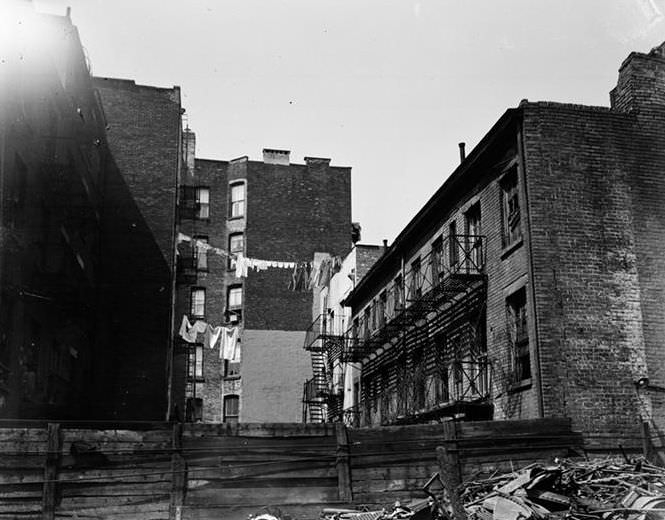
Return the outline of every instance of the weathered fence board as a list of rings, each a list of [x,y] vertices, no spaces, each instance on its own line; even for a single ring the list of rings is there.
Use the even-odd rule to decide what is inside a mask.
[[[491,472],[567,454],[569,446],[579,444],[579,437],[571,433],[569,420],[556,420],[441,424],[348,430],[339,424],[250,424],[86,423],[65,422],[49,427],[45,421],[30,423],[0,421],[0,519],[15,518],[33,519],[77,517],[164,520],[243,519],[267,506],[279,507],[297,520],[316,518],[323,507],[363,504],[384,507],[395,501],[425,497],[421,488],[438,467],[436,448],[443,445],[458,465],[461,478],[480,472]]]

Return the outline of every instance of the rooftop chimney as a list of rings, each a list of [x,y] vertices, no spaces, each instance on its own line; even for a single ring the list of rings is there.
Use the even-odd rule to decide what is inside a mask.
[[[460,162],[463,162],[466,156],[465,153],[465,143],[463,142],[461,142],[457,145],[459,146]]]
[[[306,165],[310,166],[319,165],[324,165],[326,166],[330,164],[331,160],[330,158],[307,157],[304,157],[304,162],[305,160]]]
[[[384,254],[387,251],[388,247],[388,241],[387,239],[383,239],[383,246]]]
[[[284,150],[271,149],[263,148],[263,162],[267,164],[290,165],[290,151]]]
[[[662,44],[651,50],[648,54],[633,52],[623,62],[619,70],[617,85],[610,93],[611,105],[613,109],[628,113],[633,110],[644,110],[651,106],[665,106],[665,41]]]
[[[195,133],[189,129],[188,125],[183,131],[182,138],[183,159],[189,172],[193,172],[195,167],[195,156],[196,140]]]

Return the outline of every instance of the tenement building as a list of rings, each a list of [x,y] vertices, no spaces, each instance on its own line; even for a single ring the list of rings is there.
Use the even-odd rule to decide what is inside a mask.
[[[361,401],[350,418],[355,424],[372,425],[451,419],[508,419],[566,416],[591,439],[612,437],[614,444],[633,445],[642,420],[661,430],[665,416],[665,369],[663,343],[665,336],[665,133],[665,43],[648,53],[632,53],[621,65],[609,108],[525,100],[504,114],[413,219],[344,301],[353,309],[343,358],[361,364]]]
[[[358,404],[360,396],[360,367],[358,363],[349,362],[343,358],[345,334],[350,322],[351,309],[343,304],[344,300],[384,252],[386,247],[356,243],[345,258],[339,259],[336,266],[331,267],[318,289],[313,291],[313,321],[307,329],[303,346],[310,354],[312,369],[312,377],[307,379],[303,386],[303,422],[331,422],[340,420],[344,410],[352,410]],[[358,232],[354,239],[360,239],[358,227]],[[323,257],[330,261],[330,257]]]
[[[77,31],[69,17],[36,13],[30,2],[22,2],[16,25],[8,22],[10,48],[0,74],[0,276],[0,417],[80,419],[165,419],[167,408],[168,359],[170,350],[173,251],[177,173],[180,168],[180,104],[178,88],[157,90],[140,87],[123,80],[93,80]]]
[[[229,161],[194,159],[195,139],[191,131],[185,129],[183,143],[187,167],[183,176],[178,205],[178,225],[181,241],[178,245],[175,346],[172,394],[174,413],[190,421],[220,422],[298,422],[301,418],[300,404],[303,379],[312,371],[308,354],[302,350],[305,333],[312,317],[312,289],[300,276],[306,276],[316,255],[345,255],[351,247],[350,168],[331,166],[329,159],[306,157],[303,164],[291,163],[289,151],[264,149],[262,162],[242,157]],[[208,332],[193,327],[198,322],[209,326]],[[190,325],[191,337],[183,338]]]

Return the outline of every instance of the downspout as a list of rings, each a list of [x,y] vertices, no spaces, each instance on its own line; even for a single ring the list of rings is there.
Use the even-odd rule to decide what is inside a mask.
[[[534,264],[533,251],[531,245],[531,216],[528,191],[526,181],[526,162],[524,146],[524,136],[523,129],[524,113],[522,110],[522,118],[517,133],[517,143],[519,160],[518,163],[518,170],[519,184],[521,187],[520,194],[525,202],[525,212],[526,218],[524,219],[525,229],[523,235],[524,244],[526,248],[528,260],[528,272],[529,300],[528,315],[533,318],[530,320],[533,325],[534,336],[533,349],[535,365],[537,371],[536,378],[538,414],[540,418],[544,418],[544,399],[542,387],[542,368],[539,347],[539,341],[538,334],[539,330],[538,317],[536,313],[536,296],[534,274]]]
[[[180,187],[183,160],[182,153],[182,115],[184,111],[181,107],[180,100],[180,91],[178,88],[178,98],[180,109],[180,120],[178,126],[178,145],[176,161],[176,167],[174,183],[175,189],[173,200],[172,248],[170,276],[170,287],[171,291],[170,314],[169,335],[167,345],[168,350],[167,357],[167,404],[165,421],[169,421],[174,414],[173,394],[174,362],[175,358],[174,354],[175,344],[174,336],[175,332],[175,312],[177,291],[176,286],[177,252],[178,244],[177,240],[178,232],[178,210],[177,205]],[[184,414],[184,409],[180,412]]]

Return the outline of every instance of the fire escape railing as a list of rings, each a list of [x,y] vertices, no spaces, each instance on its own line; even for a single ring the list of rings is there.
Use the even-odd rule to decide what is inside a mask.
[[[403,274],[398,274],[394,282],[385,287],[375,304],[362,314],[354,319],[352,324],[345,334],[345,346],[343,357],[345,361],[359,361],[428,314],[450,298],[464,292],[484,276],[485,256],[485,237],[478,235],[450,235],[435,249],[410,266]]]
[[[477,360],[453,360],[442,373],[422,374],[411,374],[396,387],[382,389],[374,395],[366,396],[355,405],[343,411],[343,419],[346,424],[353,427],[359,427],[405,423],[412,423],[430,419],[435,414],[453,416],[465,410],[465,406],[476,404],[485,403],[489,400],[491,388],[491,371],[487,359]]]
[[[342,396],[336,390],[333,378],[334,366],[341,361],[344,337],[340,334],[333,334],[335,327],[326,314],[320,314],[306,330],[303,348],[310,352],[312,365],[313,377],[304,383],[303,392],[303,421],[325,422],[340,416]]]

